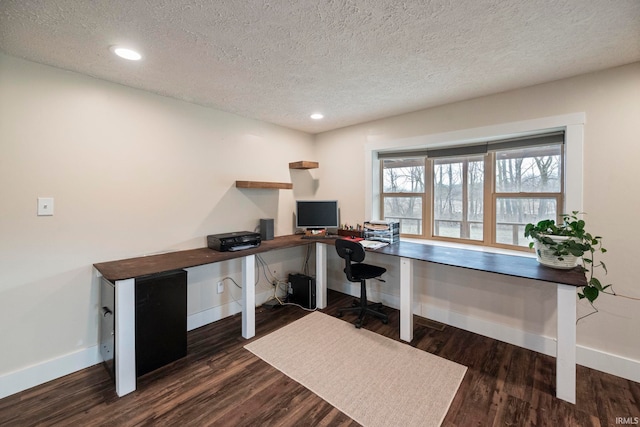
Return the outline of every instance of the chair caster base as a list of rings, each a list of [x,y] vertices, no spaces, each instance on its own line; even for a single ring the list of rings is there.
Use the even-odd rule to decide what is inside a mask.
[[[363,307],[359,304],[355,304],[350,307],[346,307],[340,308],[337,312],[336,317],[342,318],[345,312],[355,312],[359,314],[359,318],[354,324],[357,329],[361,328],[364,323],[364,318],[367,316],[372,316],[381,320],[384,325],[389,324],[388,316],[382,311],[383,305],[380,303],[376,303],[374,304],[367,305]]]

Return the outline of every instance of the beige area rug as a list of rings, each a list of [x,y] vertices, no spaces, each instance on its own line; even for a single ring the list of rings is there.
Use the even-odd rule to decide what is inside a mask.
[[[352,324],[319,312],[314,312],[270,334],[248,344],[245,348],[319,396],[364,426],[439,426],[444,418],[466,371],[466,367],[385,337],[364,329],[356,329]]]

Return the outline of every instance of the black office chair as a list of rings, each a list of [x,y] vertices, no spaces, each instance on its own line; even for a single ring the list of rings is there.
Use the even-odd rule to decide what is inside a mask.
[[[361,244],[354,241],[343,239],[337,239],[335,244],[338,255],[345,260],[345,266],[344,271],[348,280],[352,282],[361,282],[361,292],[359,305],[355,300],[351,307],[340,308],[338,311],[338,317],[342,317],[343,313],[354,311],[359,313],[359,317],[355,324],[355,328],[361,328],[365,315],[369,314],[381,319],[383,324],[388,324],[388,316],[381,311],[382,303],[368,304],[366,292],[366,279],[377,278],[382,281],[379,277],[386,272],[386,268],[362,263],[365,258],[365,251]]]

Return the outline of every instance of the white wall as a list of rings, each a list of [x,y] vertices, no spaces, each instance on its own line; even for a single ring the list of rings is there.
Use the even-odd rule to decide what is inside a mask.
[[[255,229],[260,218],[275,218],[276,236],[293,232],[294,197],[314,197],[315,187],[314,171],[289,171],[288,162],[315,159],[313,136],[287,129],[14,58],[0,54],[0,347],[0,382],[15,379],[11,375],[36,365],[90,349],[97,345],[98,297],[96,284],[92,282],[92,263],[166,251],[206,246],[206,234]],[[229,262],[189,270],[189,315],[195,315],[223,306],[223,313],[232,310],[240,293],[229,280],[225,281],[228,292],[218,296],[215,291],[216,282],[227,275],[240,282],[240,264]],[[303,252],[294,250],[285,252],[282,258],[271,256],[272,269],[282,276],[302,268]],[[255,190],[235,189],[235,180],[293,182],[294,190]],[[55,216],[36,217],[36,199],[40,196],[55,197]],[[258,290],[268,295],[270,288],[262,278]]]
[[[321,134],[316,139],[320,162],[325,165],[320,172],[319,198],[329,195],[340,199],[342,218],[354,223],[373,217],[365,209],[365,198],[353,196],[365,193],[365,147],[371,143],[390,142],[426,135],[465,131],[471,129],[583,112],[586,117],[584,144],[584,183],[583,206],[590,229],[603,236],[605,245],[609,251],[604,258],[609,270],[605,283],[612,283],[618,293],[639,298],[640,294],[635,267],[636,243],[640,238],[638,228],[630,225],[640,211],[640,192],[636,187],[639,180],[640,139],[638,129],[640,121],[640,62],[618,68],[389,118]],[[555,337],[555,287],[524,280],[506,279],[496,275],[471,273],[461,269],[425,264],[416,269],[416,288],[419,295],[414,311],[424,316],[470,323],[469,328],[482,324],[508,330],[522,336]],[[587,364],[584,350],[594,349],[599,354],[610,353],[619,357],[615,360],[631,359],[637,369],[640,359],[640,340],[636,337],[640,326],[640,301],[604,295],[596,302],[601,312],[580,321],[578,325],[579,360]],[[393,278],[397,277],[397,266],[392,266],[387,284],[380,288],[382,301],[397,302],[399,290]],[[579,302],[578,315],[588,313],[589,309],[584,302]],[[640,375],[636,371],[634,378],[639,381]]]

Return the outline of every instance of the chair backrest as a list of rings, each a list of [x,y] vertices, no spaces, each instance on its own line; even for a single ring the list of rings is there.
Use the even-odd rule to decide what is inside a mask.
[[[359,243],[354,241],[343,239],[338,239],[335,241],[335,245],[338,255],[349,262],[362,262],[365,258],[365,252],[363,246]]]
[[[362,280],[353,276],[351,268],[351,263],[353,262],[358,263],[364,260],[365,256],[364,248],[357,242],[344,239],[339,239],[335,241],[336,251],[341,258],[345,259],[345,266],[344,271],[348,280],[354,282]]]

